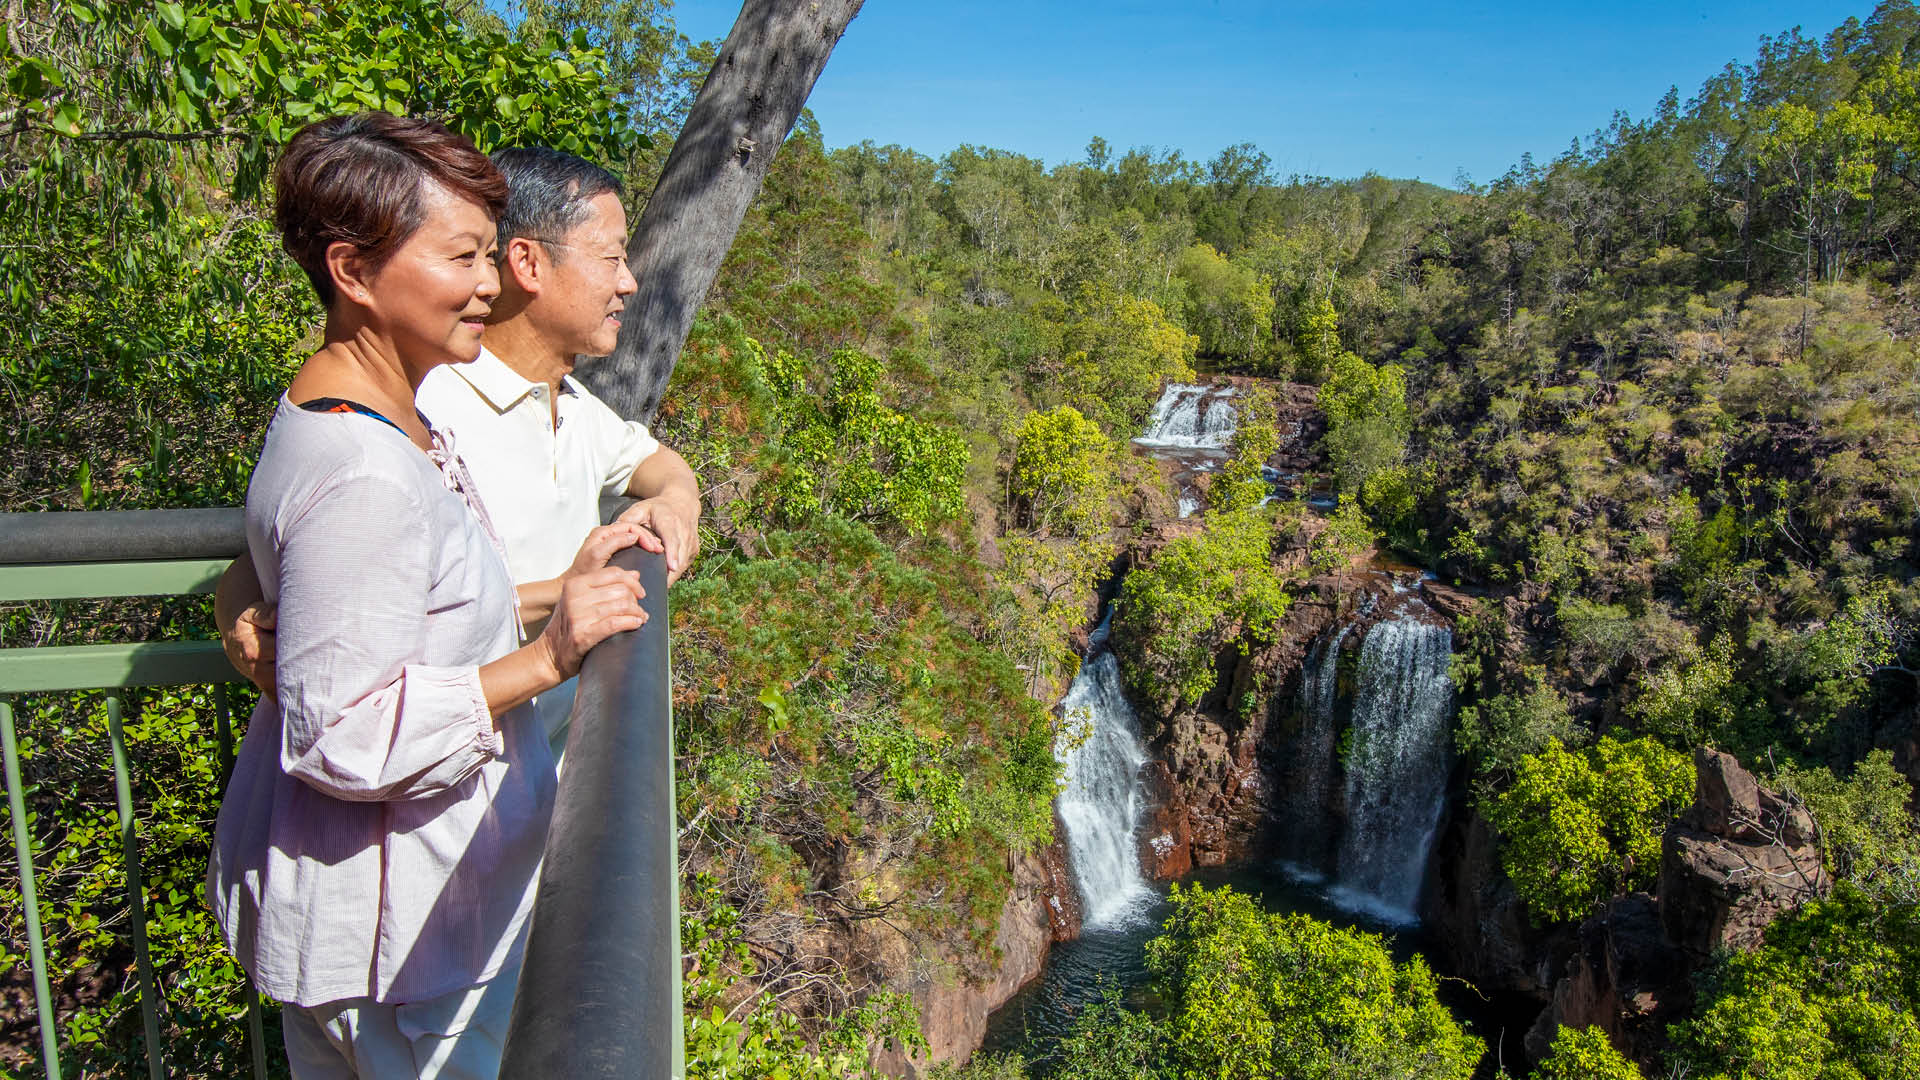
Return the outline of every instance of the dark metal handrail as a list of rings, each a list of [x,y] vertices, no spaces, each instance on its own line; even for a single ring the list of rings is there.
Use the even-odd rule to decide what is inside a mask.
[[[613,565],[640,570],[648,621],[640,630],[616,635],[591,650],[580,673],[565,756],[500,1075],[504,1079],[566,1077],[578,1080],[681,1077],[683,1064],[677,857],[665,558],[633,547],[614,556]]]
[[[236,508],[174,510],[0,513],[0,563],[13,564],[81,563],[216,558],[230,559],[247,550],[243,510]]]

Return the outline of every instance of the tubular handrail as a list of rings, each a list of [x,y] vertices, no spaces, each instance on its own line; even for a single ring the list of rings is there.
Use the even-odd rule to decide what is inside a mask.
[[[586,1079],[684,1076],[677,862],[665,557],[633,547],[614,556],[613,565],[640,570],[648,619],[643,628],[607,639],[588,654],[579,677],[568,742],[500,1075],[504,1079],[563,1077]]]
[[[190,559],[231,559],[246,550],[244,516],[239,507],[179,510],[0,513],[0,564],[16,565],[115,562],[149,562]]]

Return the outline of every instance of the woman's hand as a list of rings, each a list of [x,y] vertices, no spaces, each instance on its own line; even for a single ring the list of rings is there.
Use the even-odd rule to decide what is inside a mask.
[[[612,555],[641,541],[643,530],[639,524],[622,520],[594,528],[586,536],[571,566],[559,579],[563,585],[569,577],[590,573],[606,566]]]
[[[639,601],[645,596],[638,572],[603,566],[586,572],[570,572],[563,581],[559,601],[536,644],[551,667],[555,685],[576,675],[588,650],[614,634],[640,628],[648,618]],[[583,557],[591,541],[581,549]]]
[[[565,583],[571,578],[601,569],[617,551],[652,538],[639,526],[623,522],[597,527],[588,533],[570,566],[557,577],[523,584],[516,587],[520,617],[529,634],[538,631],[543,623],[550,618],[558,603]]]
[[[276,698],[276,642],[277,606],[260,601],[241,610],[231,624],[220,627],[222,645],[230,663],[268,698]]]

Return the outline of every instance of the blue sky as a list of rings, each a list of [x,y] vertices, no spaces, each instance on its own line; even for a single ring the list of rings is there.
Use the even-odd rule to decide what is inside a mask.
[[[1459,169],[1479,183],[1495,179],[1526,152],[1548,159],[1609,120],[1616,109],[1645,116],[1671,84],[1686,98],[1729,61],[1751,61],[1760,36],[1798,27],[1821,38],[1849,16],[1867,18],[1874,4],[1771,0],[1584,3],[1415,3],[1398,0],[1286,3],[1216,0],[934,3],[929,0],[869,0],[837,48],[810,101],[829,144],[899,143],[936,157],[963,143],[1004,148],[1058,162],[1079,159],[1090,137],[1101,134],[1118,150],[1139,146],[1176,148],[1203,161],[1234,142],[1251,141],[1273,158],[1276,172],[1348,177],[1371,171],[1450,184]],[[724,37],[739,9],[738,0],[676,0],[679,29],[696,39]]]

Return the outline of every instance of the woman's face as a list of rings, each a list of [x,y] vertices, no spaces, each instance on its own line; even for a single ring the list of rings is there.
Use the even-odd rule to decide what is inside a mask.
[[[437,183],[426,182],[422,190],[423,222],[370,280],[365,305],[375,321],[392,340],[403,362],[421,371],[441,363],[470,361],[478,357],[483,322],[500,290],[494,258],[497,228],[486,208],[456,195]]]

